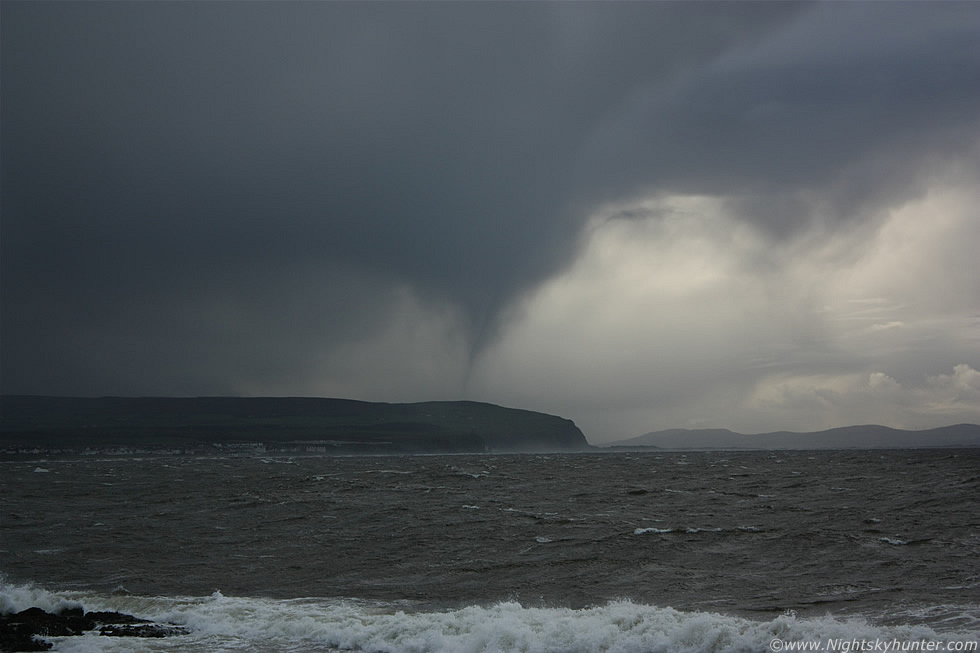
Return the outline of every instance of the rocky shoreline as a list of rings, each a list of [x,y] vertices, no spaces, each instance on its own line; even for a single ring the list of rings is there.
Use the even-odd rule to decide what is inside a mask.
[[[53,646],[42,637],[78,636],[95,631],[101,636],[156,638],[187,634],[186,629],[172,624],[160,624],[119,612],[86,612],[80,607],[63,609],[56,613],[49,613],[35,606],[17,613],[0,615],[0,650],[6,653],[48,650]]]

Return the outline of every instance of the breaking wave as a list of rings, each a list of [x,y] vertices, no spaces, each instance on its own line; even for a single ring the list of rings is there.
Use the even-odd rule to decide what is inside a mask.
[[[770,641],[817,641],[834,639],[960,641],[975,641],[977,635],[938,633],[926,626],[879,626],[862,619],[800,618],[787,613],[766,622],[706,612],[691,612],[621,601],[584,609],[527,607],[515,602],[432,611],[416,610],[394,603],[319,599],[274,599],[223,596],[219,591],[204,597],[146,597],[47,591],[33,586],[17,586],[0,582],[0,610],[7,613],[37,606],[50,611],[82,605],[88,610],[113,610],[188,628],[189,634],[164,639],[105,638],[93,633],[80,637],[49,638],[60,652],[115,651],[358,651],[382,653],[500,653],[518,651],[526,653],[560,653],[749,652],[769,650]]]

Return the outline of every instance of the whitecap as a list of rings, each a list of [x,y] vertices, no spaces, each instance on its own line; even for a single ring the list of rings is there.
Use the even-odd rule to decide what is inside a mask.
[[[770,650],[771,641],[826,643],[829,639],[955,641],[957,636],[939,635],[925,626],[875,626],[862,619],[839,620],[831,617],[803,618],[787,613],[765,622],[707,612],[687,612],[669,608],[619,601],[584,609],[527,607],[515,602],[440,611],[410,611],[401,606],[380,603],[305,599],[283,600],[225,597],[218,601],[206,599],[146,599],[140,615],[161,622],[172,622],[190,629],[189,635],[150,642],[126,642],[137,651],[197,650],[256,651],[327,651],[336,650],[445,653],[461,652],[504,653],[519,651],[530,653],[601,653],[647,651],[669,651],[679,653]],[[84,648],[79,638],[64,638],[59,643],[60,651],[118,650],[100,642],[97,649]],[[124,596],[113,609],[137,603]],[[962,641],[974,641],[969,635],[962,635]]]
[[[81,607],[78,602],[67,598],[63,595],[47,591],[32,584],[18,585],[8,583],[0,576],[0,614],[9,614],[23,611],[31,607],[38,607],[49,612],[57,612],[63,609]]]
[[[218,591],[203,597],[166,597],[50,592],[31,586],[12,585],[0,579],[0,612],[15,612],[34,606],[53,612],[67,607],[124,612],[156,622],[183,626],[189,631],[187,635],[149,640],[105,638],[93,632],[80,637],[49,638],[62,653],[98,652],[237,651],[243,653],[336,650],[445,653],[465,651],[488,653],[556,653],[624,653],[640,651],[664,651],[692,653],[770,650],[770,641],[826,644],[830,640],[887,640],[943,642],[976,642],[975,633],[958,621],[959,629],[940,634],[924,625],[875,625],[862,618],[840,619],[831,616],[801,618],[789,612],[769,620],[756,620],[708,612],[690,612],[620,600],[584,609],[527,607],[515,602],[470,606],[449,610],[410,610],[408,604],[330,599],[277,599],[227,596]]]

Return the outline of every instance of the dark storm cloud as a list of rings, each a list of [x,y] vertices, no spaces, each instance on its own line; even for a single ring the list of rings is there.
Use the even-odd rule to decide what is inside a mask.
[[[99,393],[235,393],[243,379],[264,379],[267,388],[311,374],[312,354],[351,341],[395,319],[398,288],[410,287],[425,304],[458,306],[467,340],[476,348],[493,333],[500,311],[518,295],[571,262],[581,226],[597,202],[641,190],[729,191],[741,184],[774,186],[785,196],[821,186],[838,171],[882,152],[918,153],[960,142],[979,114],[976,84],[975,9],[968,5],[836,9],[788,3],[623,3],[33,3],[9,1],[2,4],[2,388],[8,392]],[[824,40],[841,26],[844,49]],[[760,216],[772,205],[749,196]],[[793,39],[803,39],[802,56],[794,59]]]
[[[930,178],[921,171],[935,158],[967,154],[976,147],[980,101],[980,48],[977,44],[980,12],[973,3],[907,3],[873,6],[868,3],[824,3],[802,13],[761,44],[730,51],[697,74],[639,89],[597,132],[581,175],[613,198],[644,191],[730,195],[741,214],[779,235],[805,227],[815,211],[840,220],[853,217],[898,192],[919,193]]]

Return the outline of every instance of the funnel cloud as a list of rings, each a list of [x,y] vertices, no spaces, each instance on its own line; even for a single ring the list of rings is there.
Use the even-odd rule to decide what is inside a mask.
[[[816,430],[867,422],[912,429],[980,421],[980,280],[973,251],[980,240],[980,6],[970,3],[38,3],[8,0],[2,11],[0,387],[4,393],[63,395],[313,395],[400,402],[467,398],[556,413],[575,420],[595,443],[667,428],[729,428],[743,432]]]

